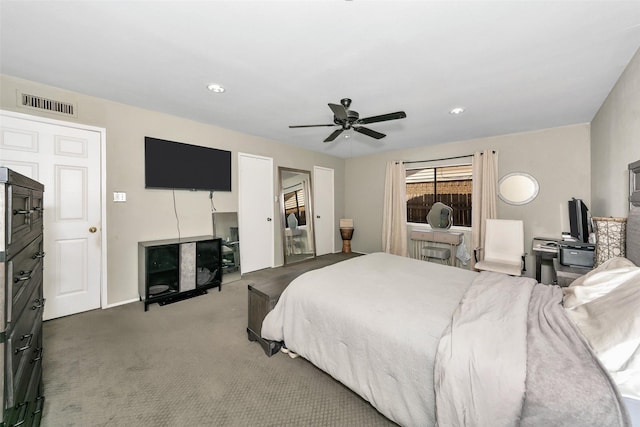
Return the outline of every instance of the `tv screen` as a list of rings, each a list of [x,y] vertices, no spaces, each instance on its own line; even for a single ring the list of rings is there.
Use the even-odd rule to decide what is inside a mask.
[[[579,199],[572,198],[568,203],[569,212],[570,230],[571,236],[577,240],[584,243],[588,243],[589,239],[589,235],[591,230],[588,209],[583,201]]]
[[[231,191],[231,152],[212,148],[169,141],[145,136],[145,188],[152,188],[201,190],[218,191]]]

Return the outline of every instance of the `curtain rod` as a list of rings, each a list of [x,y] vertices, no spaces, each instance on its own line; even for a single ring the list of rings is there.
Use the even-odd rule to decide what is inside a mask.
[[[403,164],[420,163],[438,161],[448,160],[455,159],[471,157],[474,155],[460,155],[462,156],[457,156],[442,158],[425,160],[411,161],[404,161],[402,162]]]
[[[473,153],[468,155],[464,155],[448,157],[442,158],[425,160],[411,161],[404,161],[402,162],[403,164],[420,163],[438,161],[448,160],[455,159],[471,157],[473,157]],[[494,153],[496,151],[492,150],[493,154]]]

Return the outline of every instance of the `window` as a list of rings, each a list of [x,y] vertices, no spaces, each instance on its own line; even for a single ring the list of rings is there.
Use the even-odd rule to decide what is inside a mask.
[[[306,225],[305,204],[304,190],[302,189],[297,190],[285,193],[284,197],[285,211],[285,218],[289,216],[290,213],[294,213],[298,221],[298,226]]]
[[[414,169],[406,170],[407,221],[413,223],[427,223],[426,217],[434,202],[441,202],[453,208],[453,225],[471,227],[472,168],[471,164],[447,166]]]

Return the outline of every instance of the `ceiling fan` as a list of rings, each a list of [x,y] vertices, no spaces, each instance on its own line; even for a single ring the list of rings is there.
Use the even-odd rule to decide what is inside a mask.
[[[341,105],[328,103],[328,105],[333,112],[334,116],[334,124],[304,125],[292,125],[288,128],[321,127],[326,127],[340,126],[340,128],[331,133],[323,142],[332,142],[339,135],[344,131],[350,129],[376,139],[384,138],[386,135],[362,126],[361,125],[379,122],[406,118],[406,113],[402,111],[364,118],[360,119],[358,112],[349,109],[352,101],[348,98],[345,98],[340,101]]]

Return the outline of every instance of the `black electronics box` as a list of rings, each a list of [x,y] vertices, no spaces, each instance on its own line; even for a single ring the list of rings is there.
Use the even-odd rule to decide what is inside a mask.
[[[560,247],[559,254],[560,264],[567,266],[582,267],[593,267],[594,261],[595,246],[594,244],[571,241],[563,241],[558,243]]]

